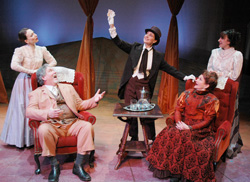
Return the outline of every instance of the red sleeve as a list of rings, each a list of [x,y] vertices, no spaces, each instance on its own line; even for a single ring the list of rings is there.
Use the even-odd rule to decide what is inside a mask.
[[[185,101],[186,96],[185,92],[182,92],[182,93],[179,97],[177,101],[177,105],[175,109],[175,115],[174,113],[175,118],[175,122],[182,121],[182,113],[184,112],[186,104]]]
[[[208,126],[213,120],[216,116],[219,106],[219,100],[217,98],[213,98],[209,103],[207,103],[205,108],[204,115],[204,121],[201,122],[191,126],[193,130],[194,129],[200,129]]]

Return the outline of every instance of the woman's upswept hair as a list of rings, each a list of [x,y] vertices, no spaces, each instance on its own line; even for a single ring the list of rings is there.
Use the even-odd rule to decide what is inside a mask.
[[[230,42],[230,47],[235,47],[238,42],[239,44],[241,37],[241,33],[237,32],[233,29],[229,29],[229,30],[222,31],[220,34],[220,37],[223,38],[224,38],[226,34]]]
[[[26,38],[27,40],[26,33],[28,29],[29,28],[23,28],[19,31],[18,36],[18,40],[21,42],[25,43]]]
[[[205,80],[205,83],[210,85],[209,86],[207,89],[209,92],[213,91],[214,89],[217,85],[218,75],[217,76],[216,72],[212,72],[212,71],[210,72],[206,70],[202,73],[202,74]]]

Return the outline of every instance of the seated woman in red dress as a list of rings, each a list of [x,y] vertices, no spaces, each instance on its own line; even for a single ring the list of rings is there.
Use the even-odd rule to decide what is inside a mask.
[[[153,172],[153,176],[159,178],[170,178],[171,182],[177,182],[186,178],[189,181],[201,182],[202,181],[211,182],[216,182],[213,166],[213,155],[215,136],[213,129],[213,124],[215,120],[219,106],[219,100],[214,95],[210,93],[216,86],[218,77],[215,72],[204,71],[197,79],[194,88],[184,91],[178,98],[174,116],[175,120],[175,125],[168,126],[161,131],[156,138],[146,160],[150,161],[149,170]]]

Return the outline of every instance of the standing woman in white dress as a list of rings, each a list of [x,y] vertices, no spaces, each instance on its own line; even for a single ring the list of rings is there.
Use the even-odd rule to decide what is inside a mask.
[[[14,145],[19,148],[28,147],[33,146],[34,142],[33,134],[28,124],[28,119],[25,115],[26,108],[28,105],[28,92],[32,91],[31,82],[31,74],[35,73],[40,66],[42,66],[44,59],[50,66],[55,66],[57,63],[54,57],[49,52],[46,47],[38,46],[36,44],[38,41],[37,33],[36,35],[33,30],[27,28],[23,28],[18,34],[19,41],[27,44],[15,49],[12,59],[11,64],[11,69],[20,72],[14,83],[8,108],[3,128],[1,135],[1,140],[6,143],[10,145]]]
[[[241,52],[234,49],[236,45],[240,40],[240,33],[235,31],[233,28],[229,30],[223,31],[220,33],[220,37],[218,41],[219,43],[219,48],[213,49],[208,63],[207,70],[210,71],[215,71],[219,77],[218,81],[217,88],[224,89],[226,83],[228,78],[229,78],[235,81],[238,80],[242,70],[243,60],[243,56]],[[236,99],[235,110],[235,114],[233,123],[231,131],[230,144],[227,150],[227,157],[232,158],[236,156],[241,150],[243,143],[239,131],[239,113],[238,109],[239,91]]]

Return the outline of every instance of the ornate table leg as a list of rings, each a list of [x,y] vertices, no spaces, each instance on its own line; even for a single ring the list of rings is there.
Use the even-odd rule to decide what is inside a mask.
[[[121,140],[121,143],[120,143],[118,151],[117,150],[118,159],[117,163],[114,169],[117,170],[122,160],[126,157],[127,153],[126,151],[125,153],[125,148],[126,144],[129,131],[130,126],[127,122],[124,130],[123,136]]]

